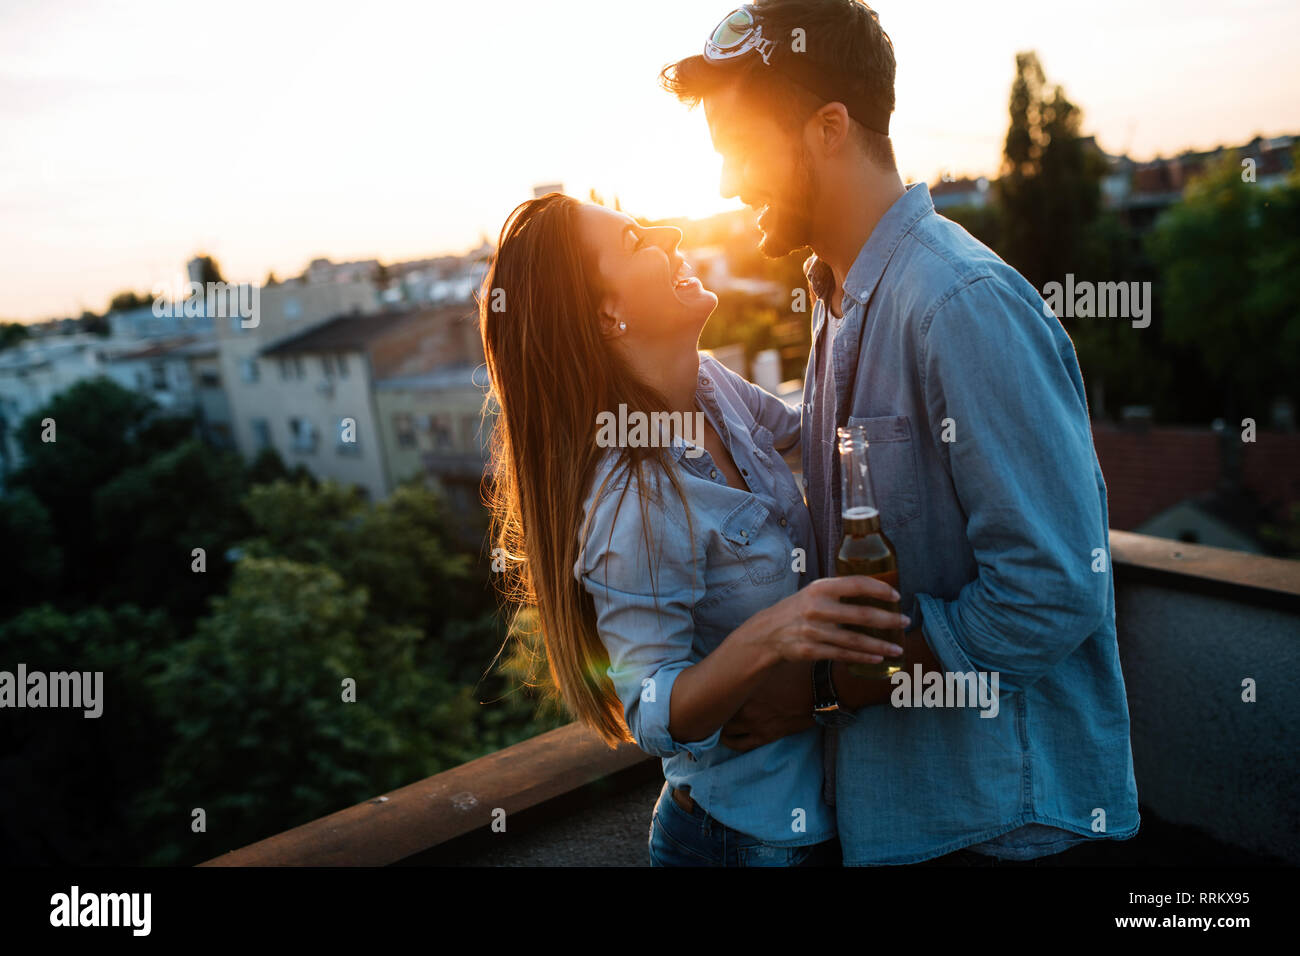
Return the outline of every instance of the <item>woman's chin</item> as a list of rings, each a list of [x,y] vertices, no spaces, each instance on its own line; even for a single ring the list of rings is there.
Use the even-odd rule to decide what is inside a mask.
[[[712,297],[716,304],[717,298],[715,294],[705,289],[699,279],[695,277],[691,277],[680,284],[673,286],[673,295],[681,302],[688,304],[696,303],[703,297]]]

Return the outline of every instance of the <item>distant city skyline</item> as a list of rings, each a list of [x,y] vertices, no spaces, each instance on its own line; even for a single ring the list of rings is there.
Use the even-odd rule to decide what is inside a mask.
[[[635,216],[698,218],[741,206],[718,195],[719,164],[700,110],[689,112],[655,84],[663,64],[698,51],[709,28],[737,4],[731,0],[662,0],[652,6],[527,3],[424,5],[231,1],[220,8],[146,0],[51,0],[0,10],[0,258],[0,320],[33,321],[103,311],[114,294],[170,283],[195,253],[211,254],[232,282],[296,275],[314,258],[390,262],[464,253],[496,237],[504,217],[540,183],[559,182],[581,199],[593,188]],[[1247,0],[1230,8],[1204,0],[1169,6],[1102,0],[1085,7],[1054,8],[1029,0],[984,4],[875,2],[899,62],[893,132],[902,175],[917,180],[998,174],[1016,51],[1036,49],[1050,83],[1060,83],[1103,150],[1143,160],[1294,132],[1300,125],[1300,70],[1289,47],[1300,30],[1300,6],[1287,0]]]

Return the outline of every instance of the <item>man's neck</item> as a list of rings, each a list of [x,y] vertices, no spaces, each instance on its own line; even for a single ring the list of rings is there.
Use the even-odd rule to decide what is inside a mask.
[[[823,209],[816,235],[811,246],[818,259],[827,263],[833,274],[835,284],[827,306],[836,318],[842,315],[843,286],[848,273],[879,221],[906,190],[896,170],[885,172],[867,162],[854,168],[848,181],[822,197],[823,203],[834,210]]]

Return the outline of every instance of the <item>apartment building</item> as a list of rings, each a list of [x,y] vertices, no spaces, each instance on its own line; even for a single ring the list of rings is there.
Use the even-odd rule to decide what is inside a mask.
[[[462,364],[418,375],[389,378],[376,383],[375,400],[388,472],[396,484],[419,477],[440,491],[455,509],[478,508],[492,425],[492,417],[483,418],[484,400],[488,387],[485,365]]]
[[[472,360],[473,307],[460,306],[339,316],[259,349],[247,359],[256,371],[230,385],[241,450],[250,458],[266,447],[275,448],[289,468],[301,464],[318,477],[359,485],[371,499],[384,498],[404,475],[393,471],[386,449],[376,397],[378,382],[422,375],[447,364],[462,365]]]
[[[230,423],[235,447],[250,460],[269,442],[263,433],[263,425],[281,380],[278,364],[262,360],[264,350],[282,341],[300,336],[341,316],[373,315],[378,309],[377,289],[370,280],[311,283],[296,279],[261,287],[259,294],[257,324],[247,328],[239,316],[217,319],[218,375],[227,393]]]

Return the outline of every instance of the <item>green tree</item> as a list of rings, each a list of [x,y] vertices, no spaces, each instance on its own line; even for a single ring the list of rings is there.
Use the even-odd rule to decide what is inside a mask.
[[[62,556],[48,510],[29,489],[20,488],[0,498],[0,541],[5,542],[9,570],[0,577],[0,618],[15,613],[24,607],[56,596],[62,569]]]
[[[98,717],[86,718],[84,709],[6,709],[0,724],[0,864],[41,865],[137,865],[145,862],[147,849],[160,839],[138,812],[138,795],[158,777],[164,756],[171,748],[171,726],[155,708],[151,680],[161,662],[158,653],[175,645],[175,632],[163,614],[125,606],[110,610],[94,606],[71,614],[40,604],[0,623],[0,655],[9,670],[20,661],[31,671],[102,672]],[[174,831],[183,832],[184,821]]]
[[[0,326],[0,352],[20,342],[30,338],[30,331],[27,325],[17,322],[2,322]]]
[[[277,557],[329,567],[351,584],[365,586],[388,621],[414,625],[437,632],[445,621],[474,605],[464,586],[469,582],[472,562],[468,555],[459,554],[446,532],[447,518],[440,499],[430,490],[403,485],[378,504],[367,503],[354,488],[327,481],[312,489],[282,481],[253,487],[244,501],[256,531],[244,545],[249,557]]]
[[[1010,98],[1010,123],[1005,143],[1003,169],[995,187],[1003,211],[1001,255],[1040,290],[1049,281],[1063,281],[1067,272],[1086,275],[1091,265],[1086,256],[1089,247],[1088,232],[1100,209],[1100,181],[1104,170],[1099,155],[1085,148],[1080,137],[1081,110],[1068,100],[1060,86],[1049,88],[1035,52],[1017,53],[1017,72]]]
[[[151,305],[153,298],[130,290],[117,293],[111,298],[107,312],[124,311],[129,311]]]
[[[314,487],[282,481],[253,487],[244,500],[255,532],[241,547],[249,558],[277,558],[327,567],[352,586],[364,587],[368,595],[366,630],[390,626],[409,627],[428,637],[415,650],[418,666],[468,689],[485,705],[476,711],[476,738],[485,754],[554,725],[553,721],[536,724],[536,702],[521,690],[509,666],[490,666],[506,635],[492,589],[490,568],[482,553],[467,551],[452,532],[453,524],[441,497],[420,485],[403,485],[381,503],[368,504],[353,489],[328,481]]]
[[[305,484],[312,487],[317,485],[316,479],[306,467],[299,462],[292,471],[286,467],[282,458],[272,445],[260,450],[247,470],[249,485],[269,484],[279,480],[287,480],[293,484]]]
[[[1237,155],[1230,154],[1187,187],[1183,200],[1161,216],[1147,243],[1159,270],[1165,342],[1192,350],[1207,376],[1201,387],[1216,396],[1218,410],[1234,428],[1244,416],[1265,424],[1273,399],[1286,395],[1295,401],[1300,377],[1300,289],[1294,280],[1300,273],[1300,174],[1293,173],[1287,182],[1271,190],[1244,180]]]
[[[198,282],[203,285],[212,282],[225,282],[218,263],[211,255],[203,254],[196,257],[200,266]]]
[[[249,523],[240,501],[244,486],[243,466],[236,455],[215,451],[194,438],[161,452],[120,473],[94,494],[94,525],[104,569],[98,599],[103,603],[133,602],[165,608],[183,628],[202,613],[208,598],[223,591],[230,571],[225,553],[248,533]],[[194,549],[203,549],[205,571],[194,571]]]
[[[214,600],[212,614],[201,620],[194,637],[173,647],[153,684],[162,714],[178,734],[157,785],[141,800],[142,814],[158,829],[165,828],[183,836],[160,847],[151,858],[156,863],[196,862],[300,824],[469,759],[475,751],[472,697],[416,663],[419,631],[406,627],[367,628],[368,593],[326,568],[286,560],[247,557],[238,563],[228,596]],[[207,833],[190,833],[190,813],[199,806],[207,812]],[[355,703],[343,699],[347,680],[355,681]]]
[[[147,456],[151,448],[140,443],[155,407],[153,402],[104,378],[79,381],[23,420],[17,435],[24,463],[12,476],[11,489],[26,488],[41,502],[50,515],[59,547],[64,556],[64,594],[86,595],[89,583],[98,580],[93,504],[96,491]],[[46,419],[53,420],[53,441],[44,441]]]

